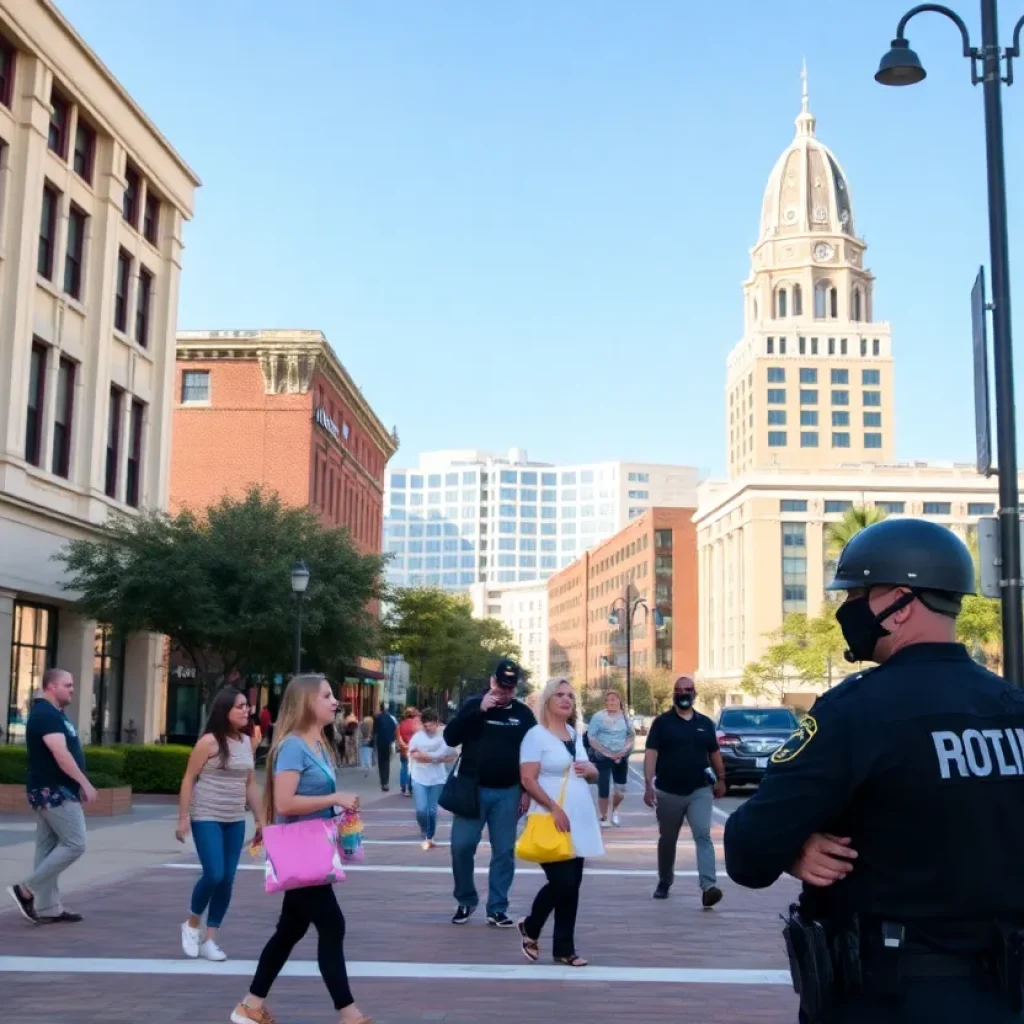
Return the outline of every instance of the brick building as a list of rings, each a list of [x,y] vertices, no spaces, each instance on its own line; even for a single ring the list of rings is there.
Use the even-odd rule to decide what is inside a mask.
[[[381,553],[384,469],[397,447],[397,436],[384,427],[321,331],[269,331],[191,331],[178,333],[172,441],[170,499],[172,512],[185,507],[203,509],[226,495],[240,497],[255,483],[277,492],[286,503],[311,507],[327,525],[347,527],[357,547],[365,553]],[[188,735],[198,714],[198,700],[175,692],[186,686],[196,690],[196,681],[174,663],[173,651],[168,696],[168,734]],[[372,707],[377,682],[383,678],[379,664],[361,659],[341,684],[340,698],[358,711]]]
[[[694,509],[658,507],[646,512],[605,542],[548,580],[550,674],[568,677],[580,688],[598,686],[611,672],[625,668],[624,631],[608,621],[613,614],[621,615],[627,589],[630,599],[645,598],[651,613],[657,608],[664,624],[656,630],[653,615],[639,608],[635,612],[631,644],[631,663],[634,674],[660,667],[678,674],[695,673],[698,662],[698,624],[696,532],[692,519]]]

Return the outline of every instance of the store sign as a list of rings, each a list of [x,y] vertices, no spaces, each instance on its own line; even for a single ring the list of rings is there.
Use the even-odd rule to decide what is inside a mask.
[[[318,407],[315,411],[314,416],[315,422],[330,434],[336,440],[338,440],[341,432],[338,426],[323,407]]]

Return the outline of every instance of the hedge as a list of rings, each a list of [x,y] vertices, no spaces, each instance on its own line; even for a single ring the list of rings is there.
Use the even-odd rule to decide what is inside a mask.
[[[84,747],[87,769],[91,779],[95,776],[102,776],[105,783],[112,780],[114,784],[130,785],[135,793],[178,793],[191,749],[185,746],[152,745],[137,746]],[[24,746],[0,746],[0,784],[24,784],[27,767],[27,752]]]

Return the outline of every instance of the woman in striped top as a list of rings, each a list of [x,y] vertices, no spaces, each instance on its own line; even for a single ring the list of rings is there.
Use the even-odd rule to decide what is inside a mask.
[[[229,685],[215,695],[204,732],[191,753],[179,794],[179,819],[176,836],[181,843],[191,830],[202,868],[202,875],[193,890],[189,918],[181,925],[182,949],[186,956],[223,962],[227,957],[215,940],[230,902],[233,883],[245,836],[246,806],[252,810],[256,820],[257,837],[262,827],[260,794],[255,781],[253,750],[250,738],[244,733],[248,722],[249,705],[246,695]],[[205,911],[207,915],[205,939],[200,935],[201,918]]]

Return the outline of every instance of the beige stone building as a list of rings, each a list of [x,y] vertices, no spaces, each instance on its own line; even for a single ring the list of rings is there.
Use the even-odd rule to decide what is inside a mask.
[[[509,628],[521,653],[521,664],[530,674],[530,689],[543,685],[550,677],[548,643],[548,589],[546,580],[533,580],[500,585],[478,582],[469,587],[468,595],[473,605],[473,615],[478,618],[490,617],[500,620]]]
[[[890,515],[927,516],[965,535],[981,516],[994,514],[998,485],[965,465],[894,464],[893,361],[888,324],[874,320],[873,277],[864,267],[865,243],[855,235],[853,198],[839,162],[815,136],[815,120],[808,108],[806,79],[794,140],[778,160],[767,184],[750,278],[744,283],[745,336],[728,357],[726,397],[729,479],[701,484],[697,515],[700,679],[721,684],[729,701],[743,701],[740,685],[744,667],[764,653],[768,635],[791,613],[818,614],[831,568],[825,528],[853,505],[875,505]],[[794,682],[794,693],[807,686]]]
[[[28,704],[45,667],[58,664],[74,673],[79,687],[72,712],[85,741],[144,740],[158,734],[164,707],[161,685],[162,643],[151,635],[115,636],[109,628],[82,619],[71,609],[60,566],[52,558],[70,538],[91,536],[111,513],[167,507],[176,319],[184,221],[191,216],[198,178],[49,0],[0,0],[0,337],[0,635],[0,720],[6,741],[21,741]]]

